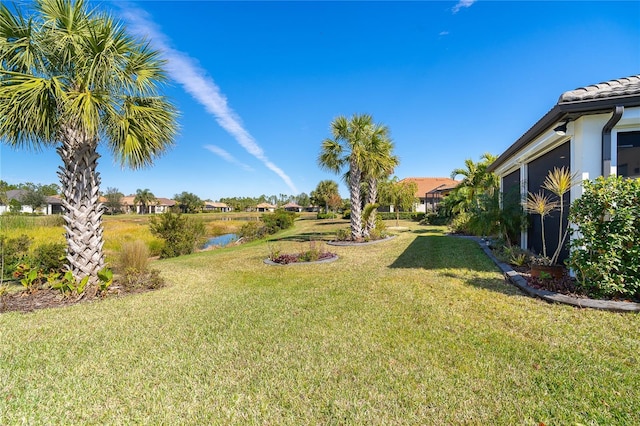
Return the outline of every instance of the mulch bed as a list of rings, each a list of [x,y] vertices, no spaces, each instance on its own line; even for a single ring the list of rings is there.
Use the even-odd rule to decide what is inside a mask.
[[[51,308],[55,308],[96,301],[106,297],[119,296],[146,292],[152,289],[142,287],[126,290],[115,284],[110,287],[106,296],[91,296],[86,293],[79,296],[75,295],[64,296],[59,290],[49,289],[38,289],[31,291],[22,291],[7,293],[0,297],[0,314],[6,312],[32,312],[36,310]]]

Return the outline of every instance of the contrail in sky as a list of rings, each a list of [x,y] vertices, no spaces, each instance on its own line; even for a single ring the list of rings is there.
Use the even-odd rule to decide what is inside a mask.
[[[226,151],[218,146],[212,145],[205,145],[204,148],[219,156],[228,162],[239,166],[248,171],[254,171],[251,167],[239,161]]]
[[[269,169],[281,177],[295,195],[299,192],[287,174],[267,158],[263,150],[256,141],[243,126],[241,120],[228,104],[226,99],[212,78],[208,76],[206,71],[202,69],[196,60],[187,54],[170,47],[170,40],[149,17],[146,11],[130,6],[125,6],[121,3],[121,14],[129,24],[129,30],[146,39],[151,40],[152,44],[163,52],[167,62],[167,70],[172,79],[182,85],[184,89],[210,113],[215,117],[219,125],[235,138],[238,143],[248,152],[263,163]]]

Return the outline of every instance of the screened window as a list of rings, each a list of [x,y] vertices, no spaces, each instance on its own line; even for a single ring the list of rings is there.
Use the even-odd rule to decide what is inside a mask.
[[[622,132],[617,134],[617,175],[632,178],[640,178],[640,131],[633,131],[631,132]]]

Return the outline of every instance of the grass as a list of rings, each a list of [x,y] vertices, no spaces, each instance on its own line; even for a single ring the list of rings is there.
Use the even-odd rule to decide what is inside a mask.
[[[383,243],[362,247],[331,247],[341,258],[335,263],[276,268],[262,263],[269,253],[268,243],[258,242],[154,263],[170,284],[155,292],[27,314],[0,314],[0,424],[374,424],[640,424],[639,315],[575,309],[525,297],[507,283],[474,242],[443,235],[442,229],[403,222],[411,230]],[[326,238],[330,229],[346,226],[346,222],[297,221],[295,228],[272,238],[284,251],[298,252],[303,240]]]

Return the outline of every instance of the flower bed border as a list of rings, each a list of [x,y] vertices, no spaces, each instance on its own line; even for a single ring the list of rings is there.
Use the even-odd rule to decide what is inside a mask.
[[[339,259],[339,255],[334,255],[334,256],[327,258],[319,260],[313,261],[305,261],[285,263],[281,263],[275,262],[268,258],[264,259],[264,263],[268,265],[275,266],[279,266],[302,265],[315,264],[324,263],[328,263],[333,262]]]
[[[508,281],[530,296],[540,298],[551,303],[560,303],[582,308],[590,308],[610,311],[623,312],[640,312],[640,303],[619,301],[593,299],[587,298],[578,298],[546,290],[536,289],[529,286],[524,278],[509,265],[498,260],[492,252],[485,241],[477,237],[465,236],[458,236],[476,241],[489,258],[499,267]]]
[[[390,240],[396,237],[396,235],[391,235],[381,239],[361,242],[349,241],[327,241],[325,244],[335,246],[361,246],[375,244],[386,241]]]

